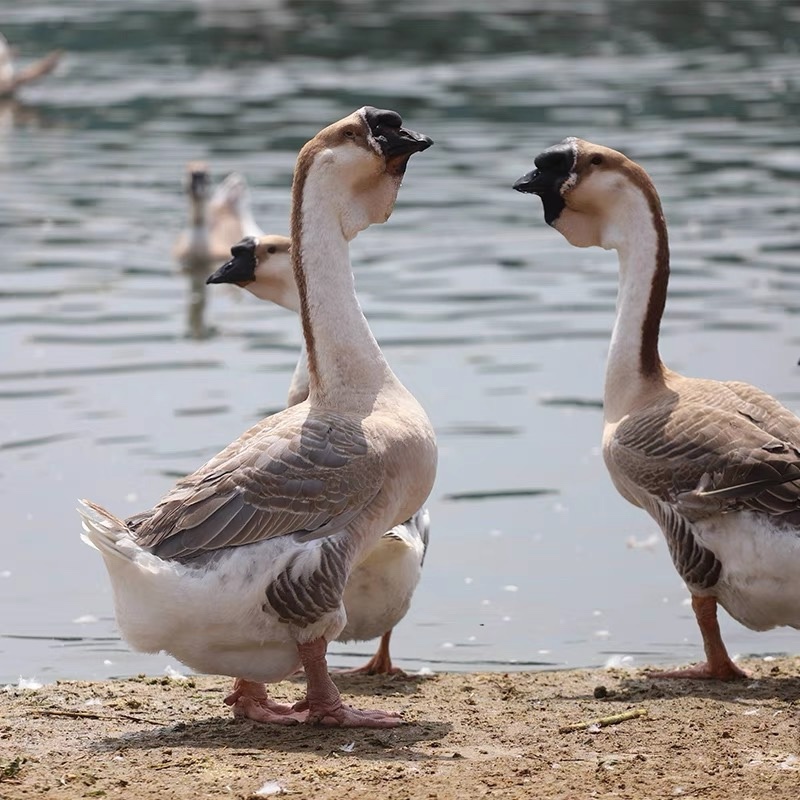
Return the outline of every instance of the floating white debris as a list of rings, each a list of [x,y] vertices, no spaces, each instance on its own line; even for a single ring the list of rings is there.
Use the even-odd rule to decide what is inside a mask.
[[[481,605],[486,606],[487,606],[491,605],[491,601],[487,599],[485,599],[481,601]]]
[[[450,649],[455,647],[454,643],[450,642],[443,642],[440,646],[444,649]]]
[[[519,588],[518,586],[509,584],[510,585],[507,585],[503,586],[503,590],[507,592],[516,592],[520,589]]]
[[[257,790],[253,794],[256,796],[267,796],[283,794],[286,792],[284,788],[278,781],[267,781]]]
[[[549,655],[552,651],[548,649],[540,649],[536,652],[540,655]]]
[[[634,536],[630,536],[626,541],[626,547],[630,549],[645,550],[653,551],[659,543],[659,538],[658,534],[654,533],[644,539],[638,539]]]
[[[511,616],[506,615],[502,617],[502,621],[505,622],[509,622],[512,620]]]
[[[691,606],[691,598],[689,597],[690,598],[685,598],[681,603],[682,606]]]
[[[0,571],[0,578],[9,578],[12,574],[10,570],[4,570]]]
[[[766,662],[772,662],[776,660],[775,656],[768,655],[763,657],[763,661]]]
[[[43,684],[39,682],[34,678],[25,678],[20,675],[17,686],[9,684],[4,687],[4,691],[9,693],[15,690],[28,690],[35,691],[42,687]]]
[[[423,667],[416,673],[420,676],[429,676],[434,675],[434,671],[431,668],[427,667]]]
[[[553,511],[557,513],[564,513],[568,511],[568,508],[560,502],[555,502],[552,507]]]
[[[353,741],[339,746],[339,750],[343,752],[349,753],[353,752],[355,746],[355,742]]]
[[[474,635],[470,635],[467,640],[470,642],[475,642],[477,639],[478,638]]]
[[[622,668],[629,669],[633,667],[634,658],[629,655],[613,654],[607,659],[604,665],[605,669],[618,669]]]
[[[104,659],[103,664],[105,666],[110,666],[114,663],[112,661],[108,659]]]
[[[471,577],[466,577],[464,578],[464,582],[467,586],[468,585],[472,584],[474,579]]]
[[[595,617],[597,617],[602,616],[603,612],[599,610],[593,610],[592,612],[592,616]]]
[[[594,636],[600,638],[607,638],[611,636],[611,635],[610,631],[603,629],[594,632]]]
[[[133,503],[138,501],[138,494],[135,492],[131,492],[126,495],[125,500],[129,503]]]
[[[78,617],[72,620],[73,623],[78,624],[84,624],[95,623],[99,621],[95,615],[87,614]]]
[[[167,665],[164,671],[165,675],[169,678],[176,681],[185,681],[189,679],[184,675],[179,672],[170,665]]]

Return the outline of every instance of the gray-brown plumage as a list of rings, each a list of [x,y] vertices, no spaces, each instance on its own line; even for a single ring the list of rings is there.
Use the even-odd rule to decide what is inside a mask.
[[[706,650],[707,663],[691,670],[660,674],[668,676],[735,678],[743,675],[727,655],[716,620],[717,601],[742,624],[760,630],[780,625],[800,626],[800,420],[772,397],[751,385],[683,377],[668,369],[659,358],[658,341],[669,276],[669,251],[666,225],[657,192],[645,170],[616,151],[577,139],[568,139],[536,157],[536,169],[519,179],[514,188],[541,196],[547,221],[576,246],[598,246],[619,251],[620,290],[606,373],[603,444],[604,459],[616,487],[625,498],[649,512],[662,528],[675,566],[689,589]]]

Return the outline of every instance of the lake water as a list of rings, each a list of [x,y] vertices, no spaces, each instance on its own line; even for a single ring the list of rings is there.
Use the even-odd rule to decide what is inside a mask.
[[[750,380],[800,412],[800,11],[794,2],[613,1],[493,2],[414,1],[394,5],[372,0],[297,2],[1,0],[0,25],[24,62],[57,46],[69,52],[58,72],[0,108],[0,497],[3,509],[0,560],[0,683],[33,676],[43,681],[163,672],[171,658],[130,653],[115,629],[109,585],[100,557],[80,543],[76,499],[87,496],[123,516],[151,506],[173,483],[283,401],[301,338],[293,316],[224,287],[210,294],[207,320],[219,334],[200,342],[184,335],[188,290],[169,253],[187,212],[181,186],[185,161],[205,157],[217,180],[235,168],[250,179],[256,218],[268,232],[287,232],[289,181],[297,149],[322,127],[366,103],[399,110],[409,125],[434,137],[436,147],[413,159],[392,220],[363,233],[351,248],[362,304],[394,369],[427,408],[440,436],[440,471],[431,499],[432,539],[422,584],[392,643],[395,658],[406,669],[497,669],[598,665],[627,656],[634,664],[698,660],[700,638],[682,585],[653,521],[616,495],[599,456],[603,371],[616,294],[616,257],[599,250],[577,251],[544,224],[539,201],[509,189],[540,150],[572,134],[621,149],[645,165],[661,192],[671,231],[673,272],[661,350],[669,366],[689,374]],[[756,635],[724,617],[723,633],[733,653],[798,652],[800,633],[785,629]],[[334,666],[357,666],[373,645],[332,646]]]

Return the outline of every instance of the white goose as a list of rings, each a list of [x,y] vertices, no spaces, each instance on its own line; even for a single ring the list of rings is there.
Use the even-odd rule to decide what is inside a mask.
[[[43,58],[36,61],[22,69],[16,70],[13,63],[12,52],[5,37],[0,32],[0,97],[7,97],[13,95],[17,89],[26,84],[34,81],[53,71],[59,62],[63,54],[61,50],[53,51]]]
[[[245,236],[261,236],[262,232],[253,217],[249,202],[249,190],[245,177],[235,172],[228,175],[212,193],[208,165],[202,161],[191,161],[186,165],[185,189],[189,202],[189,227],[180,233],[173,248],[173,257],[183,271],[190,274],[199,273],[205,278],[222,261],[227,260],[231,247]]]
[[[431,146],[431,139],[404,128],[397,113],[365,107],[318,133],[299,153],[292,189],[292,262],[299,292],[310,379],[309,399],[263,420],[175,487],[151,510],[122,521],[92,503],[83,502],[85,539],[100,550],[111,579],[118,625],[130,645],[145,651],[165,650],[196,671],[237,676],[236,689],[227,700],[236,715],[281,725],[304,721],[330,725],[384,727],[400,724],[398,715],[380,711],[361,711],[345,706],[326,669],[327,643],[338,636],[347,622],[341,595],[354,567],[389,528],[409,518],[422,506],[432,487],[436,466],[436,438],[425,412],[392,373],[363,316],[355,294],[348,242],[370,225],[389,218],[410,156]],[[279,681],[303,665],[307,682],[306,698],[294,706],[282,706],[268,698],[261,683]]]
[[[188,278],[189,294],[187,309],[187,334],[194,339],[204,338],[214,331],[205,325],[206,290],[205,282],[208,275],[220,261],[227,259],[231,246],[245,236],[260,236],[262,232],[254,220],[249,203],[249,189],[245,178],[237,173],[230,173],[212,193],[208,167],[204,161],[191,161],[186,166],[185,190],[189,199],[189,227],[180,233],[173,247],[173,257]]]
[[[341,642],[364,641],[381,636],[376,654],[364,665],[349,672],[372,674],[397,674],[403,671],[393,666],[390,653],[390,641],[392,630],[408,612],[414,591],[419,581],[429,539],[429,515],[427,509],[421,507],[412,518],[386,532],[378,543],[352,571],[345,588],[343,599],[348,623],[336,639]],[[242,240],[231,249],[232,258],[207,279],[208,284],[234,283],[246,289],[258,298],[272,302],[296,313],[300,314],[300,300],[293,274],[290,255],[290,238],[279,235],[267,235]],[[304,347],[291,380],[287,404],[291,406],[306,400],[309,394],[308,362]]]
[[[785,625],[800,628],[800,420],[771,396],[746,383],[687,378],[668,369],[659,358],[658,339],[669,277],[669,252],[667,230],[658,194],[646,171],[619,152],[572,137],[536,156],[535,169],[515,182],[514,189],[542,197],[545,220],[577,247],[597,246],[618,251],[620,275],[616,319],[612,336],[605,378],[603,452],[612,480],[623,497],[646,510],[662,528],[675,566],[691,592],[693,609],[703,638],[706,662],[693,668],[660,672],[656,676],[731,679],[745,676],[728,655],[717,624],[717,603],[742,624],[757,631]]]

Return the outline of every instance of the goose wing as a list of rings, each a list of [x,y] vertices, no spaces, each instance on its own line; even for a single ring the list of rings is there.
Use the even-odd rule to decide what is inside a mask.
[[[786,523],[800,523],[800,420],[769,395],[747,384],[693,381],[679,392],[666,394],[659,402],[631,415],[619,425],[606,454],[613,464],[613,471],[655,500],[672,504],[682,517],[692,522],[723,512],[749,510],[772,516],[784,516]]]
[[[377,495],[384,481],[381,457],[370,448],[359,421],[332,413],[309,412],[306,406],[288,409],[255,426],[193,474],[181,480],[151,511],[126,520],[140,544],[164,559],[186,560],[217,549],[244,545],[290,534],[302,534],[308,539],[324,537],[344,529]]]

